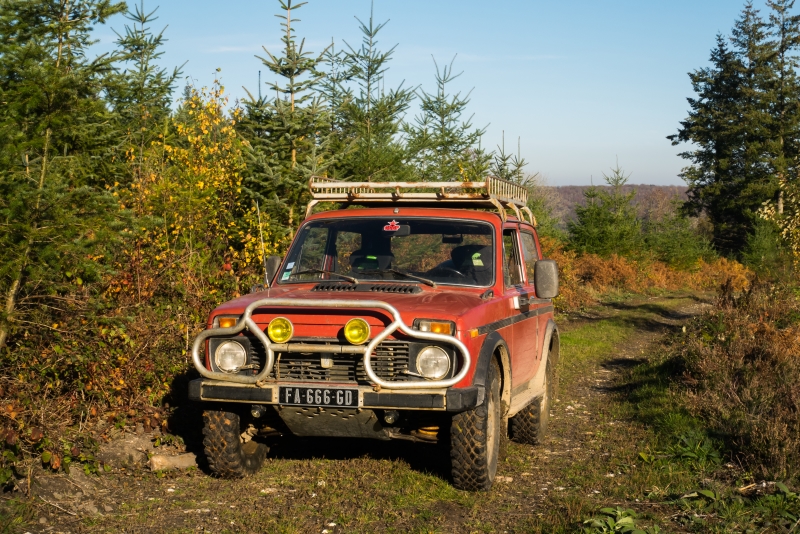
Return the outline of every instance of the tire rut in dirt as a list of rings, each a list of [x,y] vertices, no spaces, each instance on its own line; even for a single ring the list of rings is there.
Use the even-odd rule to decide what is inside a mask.
[[[456,488],[471,491],[484,491],[490,489],[494,481],[497,468],[500,445],[501,424],[500,373],[499,367],[494,360],[490,366],[484,403],[471,410],[457,414],[453,417],[451,425],[450,448],[453,483]]]
[[[203,430],[203,444],[209,467],[214,474],[222,478],[240,478],[257,472],[264,463],[268,449],[267,445],[251,440],[243,444],[240,437],[242,430],[241,418],[238,414],[221,410],[206,410],[203,414],[204,425]]]

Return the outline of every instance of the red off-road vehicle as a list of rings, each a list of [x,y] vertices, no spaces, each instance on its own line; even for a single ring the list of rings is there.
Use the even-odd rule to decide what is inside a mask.
[[[397,439],[442,443],[450,448],[454,486],[470,490],[489,490],[495,478],[501,437],[509,430],[513,439],[532,444],[540,442],[546,430],[559,352],[559,340],[551,300],[559,292],[556,262],[543,259],[524,187],[490,177],[483,183],[350,183],[311,179],[314,200],[285,258],[271,257],[267,270],[267,287],[223,304],[210,313],[207,328],[193,341],[192,358],[201,378],[190,383],[190,398],[204,402],[204,445],[211,469],[221,477],[238,477],[259,470],[268,452],[259,435],[265,428],[304,436]],[[340,202],[339,208],[311,215],[312,207],[319,202]]]

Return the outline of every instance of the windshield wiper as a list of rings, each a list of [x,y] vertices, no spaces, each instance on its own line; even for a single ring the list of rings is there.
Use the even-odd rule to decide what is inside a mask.
[[[291,276],[306,274],[315,274],[317,273],[322,274],[326,274],[336,276],[346,280],[354,284],[354,285],[358,285],[359,281],[355,278],[335,272],[326,270],[312,268],[292,273]]]
[[[436,283],[432,280],[404,272],[393,269],[375,269],[366,272],[373,272],[377,273],[388,272],[399,275],[421,282],[434,288],[437,287]]]

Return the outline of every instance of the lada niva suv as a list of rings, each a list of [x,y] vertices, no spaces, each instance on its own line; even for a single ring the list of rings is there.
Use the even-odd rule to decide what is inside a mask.
[[[398,439],[442,444],[450,448],[454,486],[470,490],[489,490],[496,474],[500,441],[507,433],[522,443],[538,444],[546,433],[550,403],[554,394],[559,346],[551,299],[558,294],[558,276],[555,261],[542,259],[534,219],[525,208],[524,190],[501,180],[454,185],[461,194],[449,199],[444,188],[425,198],[396,186],[392,191],[362,198],[364,190],[339,182],[344,207],[308,216],[297,232],[285,258],[271,258],[266,287],[222,304],[210,313],[207,328],[193,342],[193,362],[202,377],[190,383],[190,398],[204,403],[204,446],[211,470],[222,477],[240,477],[259,469],[269,451],[259,435],[274,429],[302,436]],[[512,194],[496,194],[489,186],[511,188]],[[403,184],[407,190],[417,191],[422,184]]]

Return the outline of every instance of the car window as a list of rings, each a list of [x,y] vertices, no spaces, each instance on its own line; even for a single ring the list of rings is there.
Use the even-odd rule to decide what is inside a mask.
[[[524,262],[528,282],[529,286],[534,284],[534,269],[536,261],[539,259],[533,234],[522,231],[521,236],[522,246],[523,250]]]
[[[508,229],[503,231],[504,267],[504,282],[507,287],[522,284],[522,280],[519,265],[519,255],[516,240],[516,230]]]
[[[333,273],[368,281],[395,281],[412,282],[419,277],[434,283],[487,287],[494,283],[494,231],[491,225],[482,221],[416,217],[391,219],[368,217],[328,219],[313,221],[302,226],[290,250],[279,283],[287,283],[322,280],[342,280]],[[326,273],[315,272],[315,269],[330,271]]]

